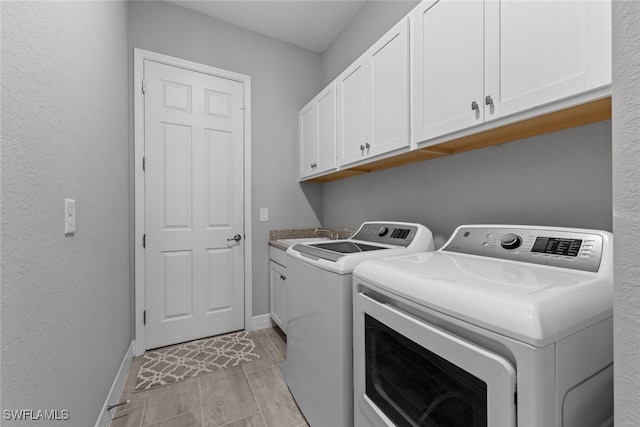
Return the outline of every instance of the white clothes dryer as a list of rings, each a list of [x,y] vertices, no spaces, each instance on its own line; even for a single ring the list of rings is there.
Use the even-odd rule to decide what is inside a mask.
[[[526,427],[597,427],[612,424],[613,406],[613,248],[612,235],[605,231],[549,227],[504,225],[465,225],[457,228],[444,247],[437,251],[363,262],[354,269],[354,376],[355,426]]]

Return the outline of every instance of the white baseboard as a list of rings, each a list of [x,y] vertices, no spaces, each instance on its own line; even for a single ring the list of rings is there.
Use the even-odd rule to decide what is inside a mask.
[[[111,415],[107,409],[108,406],[117,403],[124,388],[133,357],[134,353],[134,345],[135,341],[132,341],[126,353],[114,380],[108,395],[106,399],[96,423],[94,427],[108,427],[111,420]]]
[[[255,316],[252,317],[252,323],[251,330],[257,330],[264,329],[272,327],[271,318],[269,313],[261,315]]]

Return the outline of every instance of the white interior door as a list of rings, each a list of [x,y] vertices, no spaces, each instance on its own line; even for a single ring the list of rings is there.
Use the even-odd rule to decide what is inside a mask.
[[[145,178],[146,288],[145,297],[146,321],[145,332],[147,349],[163,346],[232,331],[244,329],[244,305],[243,148],[243,83],[146,60],[144,64],[145,98],[144,102]],[[233,240],[237,234],[242,240]]]

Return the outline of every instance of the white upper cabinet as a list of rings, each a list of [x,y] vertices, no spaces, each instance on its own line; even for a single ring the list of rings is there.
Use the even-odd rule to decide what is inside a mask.
[[[412,142],[418,143],[479,124],[519,113],[606,86],[611,83],[611,6],[609,1],[595,0],[576,1],[456,0],[423,1],[411,14],[412,24],[412,80],[414,97],[412,103]]]
[[[317,173],[322,173],[336,169],[337,155],[337,131],[336,122],[337,118],[336,105],[336,90],[335,83],[331,83],[317,98],[318,136],[318,150]]]
[[[500,143],[610,118],[611,52],[611,0],[424,0],[341,74],[299,113],[301,157],[300,179],[330,180],[378,169]]]
[[[568,1],[542,1],[486,0],[485,5],[485,39],[486,43],[485,64],[485,96],[490,96],[495,106],[490,113],[494,118],[506,116],[611,84],[611,5],[609,1],[596,0]]]
[[[315,103],[311,102],[304,107],[299,113],[299,129],[300,151],[300,177],[302,178],[313,175],[315,166],[317,163],[317,150],[318,146],[317,131],[317,109]]]
[[[438,0],[422,2],[411,14],[412,23],[412,81],[413,85],[412,114],[412,138],[416,143],[433,137],[453,132],[483,122],[484,111],[482,107],[484,95],[483,87],[484,81],[484,33],[483,20],[484,8],[482,0],[476,1],[457,1]]]
[[[337,109],[337,115],[339,162],[340,166],[362,160],[366,155],[366,147],[370,147],[367,128],[367,107],[369,103],[368,94],[369,67],[366,58],[360,58],[340,75],[337,79],[338,102]]]
[[[370,96],[369,121],[371,147],[369,152],[372,156],[386,153],[410,145],[409,134],[409,21],[406,17],[369,50],[370,72],[371,79],[369,92]]]
[[[331,84],[299,111],[300,167],[300,179],[322,174],[336,169],[336,97],[335,82]]]
[[[408,38],[409,20],[405,18],[387,33],[361,57],[337,78],[338,112],[338,129],[339,165],[344,166],[410,146],[409,131],[409,42]]]

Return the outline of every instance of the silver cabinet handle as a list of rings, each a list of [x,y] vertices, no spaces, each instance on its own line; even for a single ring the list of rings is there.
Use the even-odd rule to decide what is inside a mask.
[[[243,237],[239,234],[234,235],[232,238],[227,239],[227,241],[235,241],[237,242],[241,240],[242,238]]]
[[[316,163],[312,163],[310,166],[312,167],[310,168],[314,168],[318,166],[317,165]]]
[[[473,101],[471,105],[472,110],[478,110],[479,108],[479,106],[477,102],[475,101]]]
[[[280,279],[282,280],[286,280],[286,277],[282,275],[280,275]]]
[[[493,104],[493,100],[491,96],[489,95],[487,95],[485,99],[485,103],[486,105],[490,105]]]
[[[365,146],[367,150],[371,148],[369,147],[371,147],[369,143],[366,143]]]
[[[365,147],[365,146],[361,144],[360,147],[361,151],[364,151]]]

